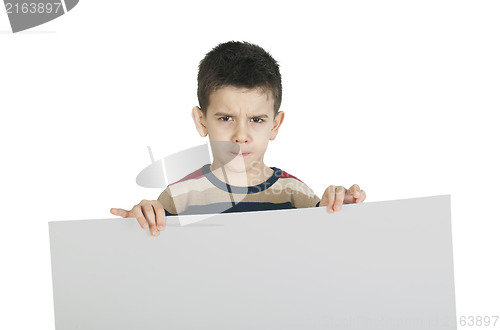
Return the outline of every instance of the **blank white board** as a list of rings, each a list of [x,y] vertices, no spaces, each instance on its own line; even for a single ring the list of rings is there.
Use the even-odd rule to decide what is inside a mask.
[[[325,207],[287,210],[218,214],[186,226],[180,226],[180,218],[191,220],[198,216],[167,217],[167,227],[155,238],[141,228],[135,218],[61,221],[49,222],[56,330],[85,329],[187,329],[281,329],[285,330],[324,329],[366,330],[457,329],[456,320],[450,206],[450,195],[437,196],[351,205],[343,205],[342,211],[329,214]]]

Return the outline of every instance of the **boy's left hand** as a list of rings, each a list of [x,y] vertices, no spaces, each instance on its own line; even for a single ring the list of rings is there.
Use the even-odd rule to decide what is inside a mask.
[[[331,185],[326,189],[320,202],[319,206],[327,206],[327,211],[330,213],[341,210],[341,205],[344,204],[361,203],[366,199],[366,195],[365,191],[360,189],[360,188],[357,184],[353,184],[348,190],[342,186],[337,186]]]

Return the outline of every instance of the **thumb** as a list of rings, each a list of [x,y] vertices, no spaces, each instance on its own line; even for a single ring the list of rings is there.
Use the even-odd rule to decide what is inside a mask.
[[[124,218],[132,217],[133,216],[129,214],[132,212],[119,208],[111,208],[110,211],[113,215],[120,216]]]

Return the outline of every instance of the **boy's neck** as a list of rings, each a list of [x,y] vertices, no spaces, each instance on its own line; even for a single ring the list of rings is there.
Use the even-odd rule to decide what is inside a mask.
[[[253,186],[258,185],[266,181],[274,174],[273,170],[262,163],[257,166],[254,165],[253,167],[247,169],[247,171],[239,172],[235,172],[231,171],[228,167],[224,167],[224,172],[222,166],[218,166],[214,163],[210,165],[210,169],[215,176],[220,180],[224,182],[233,186]]]

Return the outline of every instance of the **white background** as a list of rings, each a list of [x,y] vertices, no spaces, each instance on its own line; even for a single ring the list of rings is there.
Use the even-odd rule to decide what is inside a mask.
[[[349,187],[356,182],[367,192],[366,202],[451,194],[457,316],[500,315],[498,196],[500,162],[496,154],[500,137],[496,113],[500,110],[500,3],[496,1],[364,1],[325,2],[259,1],[244,2],[226,1],[81,1],[72,11],[55,20],[24,32],[12,34],[6,13],[0,13],[1,211],[0,329],[54,329],[48,222],[56,220],[111,218],[110,207],[130,208],[143,199],[156,199],[162,190],[137,187],[135,176],[150,163],[147,145],[151,146],[156,159],[208,141],[197,134],[190,115],[191,108],[198,103],[196,95],[198,63],[209,50],[221,42],[232,40],[255,42],[270,52],[281,65],[285,119],[277,139],[271,142],[265,157],[267,166],[277,166],[306,182],[320,198],[329,183]],[[149,318],[146,305],[139,313]]]

